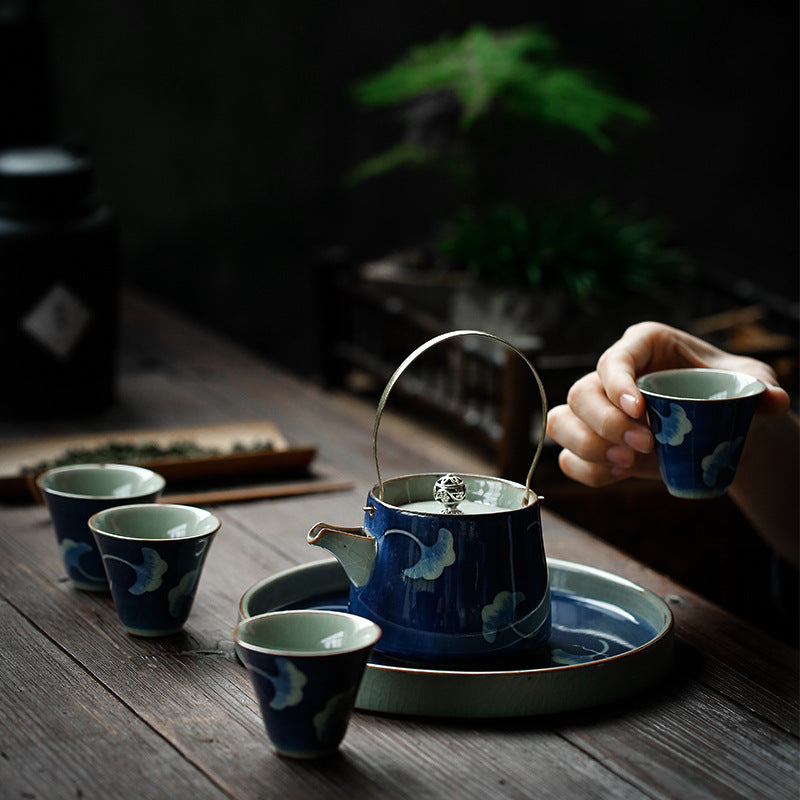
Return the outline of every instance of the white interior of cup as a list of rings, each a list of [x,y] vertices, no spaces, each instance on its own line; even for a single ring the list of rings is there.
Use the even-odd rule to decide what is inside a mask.
[[[381,636],[380,628],[374,623],[364,618],[342,612],[318,610],[292,610],[267,613],[243,620],[234,630],[234,639],[239,646],[262,652],[279,655],[317,655],[322,656],[355,651],[374,645]]]
[[[137,540],[150,540],[183,539],[206,535],[215,531],[221,526],[218,518],[206,510],[190,506],[170,504],[146,503],[113,507],[94,514],[89,520],[89,528],[102,534]]]
[[[164,488],[165,480],[162,476],[146,468],[132,465],[110,464],[86,464],[60,467],[49,470],[38,477],[37,482],[41,490],[68,496],[98,498],[130,498],[160,492]]]
[[[765,391],[765,385],[759,380],[751,376],[741,373],[719,370],[697,368],[693,369],[668,370],[649,374],[638,378],[637,387],[645,394],[671,399],[708,400],[726,400],[757,395]]]

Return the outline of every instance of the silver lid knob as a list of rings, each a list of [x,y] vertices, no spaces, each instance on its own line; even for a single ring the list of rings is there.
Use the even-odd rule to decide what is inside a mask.
[[[457,509],[458,504],[466,498],[467,490],[465,482],[458,476],[450,473],[436,480],[433,493],[434,500],[442,504],[444,507],[443,513],[448,514],[459,514],[463,513]]]

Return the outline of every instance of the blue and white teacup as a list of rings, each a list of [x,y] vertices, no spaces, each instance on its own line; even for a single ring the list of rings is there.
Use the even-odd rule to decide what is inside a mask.
[[[87,523],[92,515],[104,509],[125,504],[155,502],[165,487],[165,478],[149,469],[132,465],[99,463],[64,466],[50,469],[37,477],[36,483],[47,505],[56,534],[64,565],[70,579],[77,588],[90,591],[107,591],[109,587],[102,561],[93,536]]]
[[[371,651],[381,635],[381,629],[373,622],[349,613],[321,610],[291,610],[267,613],[249,618],[237,624],[233,635],[239,657],[248,669],[259,703],[267,734],[279,754],[295,758],[319,758],[335,753],[345,735],[357,693]]]
[[[218,518],[206,510],[186,505],[154,503],[122,506],[101,511],[89,518],[89,525],[100,551],[118,615],[123,625],[130,634],[149,637],[170,635],[182,629],[191,611],[202,570],[212,542],[221,525]]]
[[[645,398],[648,422],[655,439],[655,447],[661,474],[669,492],[675,496],[685,498],[708,498],[722,495],[730,485],[735,475],[753,415],[766,388],[762,382],[746,374],[715,369],[691,368],[655,372],[638,378],[637,385]]]

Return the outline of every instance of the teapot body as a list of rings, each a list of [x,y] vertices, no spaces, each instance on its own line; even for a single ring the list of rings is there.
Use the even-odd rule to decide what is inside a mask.
[[[424,474],[387,480],[380,499],[377,486],[368,494],[363,531],[374,540],[375,556],[365,585],[350,584],[349,611],[375,621],[383,630],[379,651],[403,659],[444,662],[493,660],[540,648],[550,634],[550,601],[547,565],[543,545],[539,502],[535,495],[528,504],[526,487],[496,478],[463,476],[469,492],[464,512],[434,514],[422,498],[429,498],[437,476]]]
[[[539,649],[549,638],[551,623],[549,577],[543,542],[539,499],[529,488],[546,436],[547,402],[541,379],[528,357],[512,343],[483,331],[459,330],[438,335],[413,351],[391,375],[379,401],[373,431],[373,451],[378,482],[368,494],[363,527],[350,529],[319,522],[308,534],[307,542],[327,549],[340,561],[350,581],[349,611],[378,623],[383,632],[376,650],[403,660],[490,664]],[[481,336],[512,351],[527,364],[538,386],[542,404],[541,433],[524,486],[504,479],[474,475],[417,474],[383,481],[378,456],[378,428],[389,394],[404,370],[419,356],[435,345],[463,336]]]

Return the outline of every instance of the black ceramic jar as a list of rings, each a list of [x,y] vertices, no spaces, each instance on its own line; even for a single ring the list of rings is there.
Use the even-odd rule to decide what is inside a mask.
[[[110,406],[114,393],[118,313],[119,249],[116,223],[110,211],[95,197],[92,159],[78,150],[53,146],[38,146],[0,150],[0,270],[6,290],[3,294],[0,330],[3,388],[0,394],[0,409],[7,414],[38,418],[70,418],[94,414]]]

